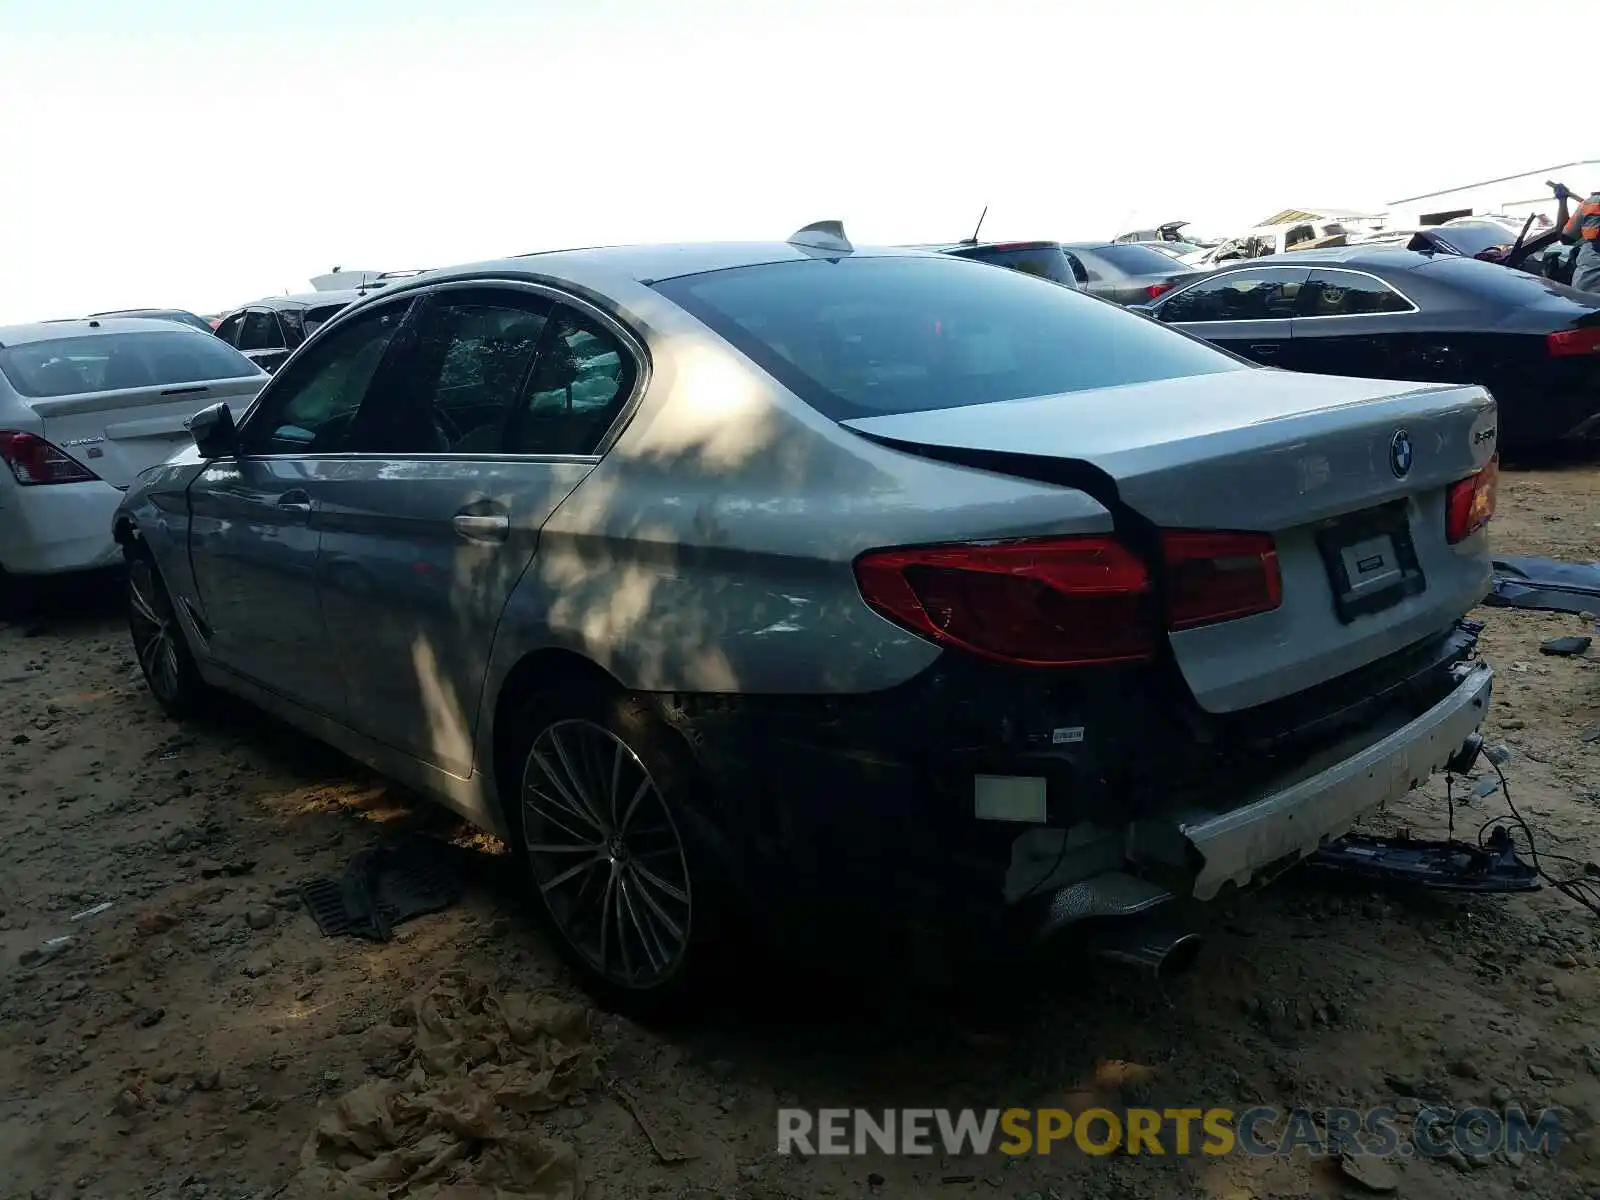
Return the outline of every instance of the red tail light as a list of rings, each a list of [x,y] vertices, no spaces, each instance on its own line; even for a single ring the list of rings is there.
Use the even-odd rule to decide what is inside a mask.
[[[1142,560],[1109,536],[1026,539],[990,545],[955,544],[868,552],[856,561],[856,576],[865,601],[884,616],[937,642],[1008,663],[1037,666],[1069,666],[1136,661],[1151,657],[1160,623],[1148,572]],[[1258,534],[1168,532],[1164,536],[1170,629],[1185,629],[1271,610],[1281,604],[1281,582],[1271,537]]]
[[[1281,575],[1274,543],[1270,535],[1249,533],[1170,531],[1163,534],[1169,620],[1169,628],[1175,631],[1220,622],[1277,609],[1282,603]]]
[[[1172,282],[1163,282],[1149,285],[1144,289],[1148,299],[1153,300],[1170,290],[1176,285]]]
[[[1600,353],[1600,326],[1592,326],[1584,328],[1560,331],[1547,335],[1547,346],[1549,355],[1553,357],[1577,356]]]
[[[1447,493],[1446,527],[1447,541],[1451,544],[1459,543],[1489,523],[1494,514],[1497,502],[1498,460],[1497,454],[1487,465],[1474,474],[1451,485]]]
[[[92,481],[99,477],[48,441],[26,432],[0,431],[0,456],[10,468],[18,483],[24,486]]]

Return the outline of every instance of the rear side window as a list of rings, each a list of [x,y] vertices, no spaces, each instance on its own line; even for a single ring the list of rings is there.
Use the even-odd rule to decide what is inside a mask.
[[[1118,273],[1130,275],[1171,274],[1175,268],[1173,257],[1142,244],[1101,246],[1088,253],[1113,267]]]
[[[169,330],[114,333],[26,343],[0,349],[0,370],[14,389],[25,398],[43,398],[150,387],[165,387],[261,375],[258,367],[210,334],[173,328]]]
[[[1327,270],[1315,272],[1311,276],[1308,296],[1302,299],[1297,315],[1312,317],[1353,316],[1411,312],[1414,306],[1394,289],[1375,277],[1349,272]]]
[[[1222,353],[1107,303],[1018,272],[992,270],[954,257],[817,259],[752,266],[659,281],[655,288],[690,312],[813,406],[835,420],[987,403],[1249,368]]]
[[[1155,311],[1162,322],[1179,323],[1289,319],[1296,315],[1297,304],[1310,271],[1270,270],[1240,270],[1203,281],[1174,294]]]

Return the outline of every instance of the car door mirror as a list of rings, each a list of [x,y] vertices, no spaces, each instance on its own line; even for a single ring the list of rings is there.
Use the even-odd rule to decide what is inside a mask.
[[[185,423],[202,458],[209,460],[227,456],[236,452],[238,441],[236,428],[231,411],[227,403],[222,402],[206,407],[195,414]]]
[[[1155,306],[1147,301],[1140,303],[1134,303],[1126,305],[1128,310],[1147,317],[1154,317],[1155,313]]]

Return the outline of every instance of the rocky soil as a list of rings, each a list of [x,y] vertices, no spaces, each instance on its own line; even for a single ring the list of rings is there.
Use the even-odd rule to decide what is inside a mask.
[[[1560,1106],[1568,1140],[1559,1156],[1391,1162],[1383,1184],[1414,1200],[1600,1195],[1600,922],[1551,888],[1526,897],[1459,900],[1330,886],[1300,873],[1211,913],[1208,948],[1196,969],[1160,990],[1106,967],[1080,968],[976,1030],[933,1003],[874,1003],[874,981],[822,989],[797,978],[769,999],[734,1001],[671,1033],[588,1012],[523,916],[500,849],[334,754],[258,716],[231,710],[186,728],[162,718],[139,682],[114,599],[70,596],[47,615],[0,632],[0,1197],[267,1197],[343,1187],[347,1195],[585,1197],[911,1197],[1325,1197],[1362,1190],[1325,1162],[1288,1158],[798,1159],[773,1154],[776,1107],[1042,1104],[1079,1091],[1102,1059],[1151,1067],[1139,1093],[1159,1105],[1508,1104]],[[1508,747],[1511,794],[1547,853],[1600,861],[1600,645],[1580,659],[1541,656],[1542,638],[1583,631],[1577,618],[1485,609],[1484,651],[1501,669],[1489,740]],[[454,839],[473,854],[473,881],[459,906],[406,924],[388,944],[324,939],[295,897],[302,879],[337,872],[361,848],[411,826]],[[1600,558],[1600,469],[1588,464],[1506,473],[1494,537],[1504,551]],[[1447,809],[1437,779],[1376,823],[1442,832]],[[1504,811],[1504,797],[1468,787],[1455,816],[1460,832]],[[374,1183],[358,1194],[342,1172],[365,1169]]]

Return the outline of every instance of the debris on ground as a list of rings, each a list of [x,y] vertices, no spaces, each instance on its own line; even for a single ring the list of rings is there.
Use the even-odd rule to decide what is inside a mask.
[[[1543,641],[1540,647],[1541,653],[1552,656],[1572,657],[1586,654],[1592,643],[1592,637],[1568,635],[1550,638]]]
[[[1484,602],[1487,606],[1506,606],[1578,614],[1600,607],[1600,562],[1570,562],[1548,557],[1506,557],[1494,559],[1492,589]]]
[[[497,1200],[574,1200],[581,1192],[576,1151],[544,1133],[531,1118],[555,1109],[596,1083],[589,1009],[541,996],[500,993],[453,971],[418,993],[395,1015],[407,1023],[394,1027],[393,1050],[402,1059],[393,1077],[372,1079],[340,1098],[304,1144],[296,1195],[381,1200],[471,1195],[469,1187]]]
[[[349,936],[376,941],[388,941],[395,926],[420,915],[441,911],[459,901],[465,883],[461,852],[453,845],[413,834],[391,844],[375,846],[356,855],[340,878],[319,878],[302,885],[301,894],[324,936]]]

